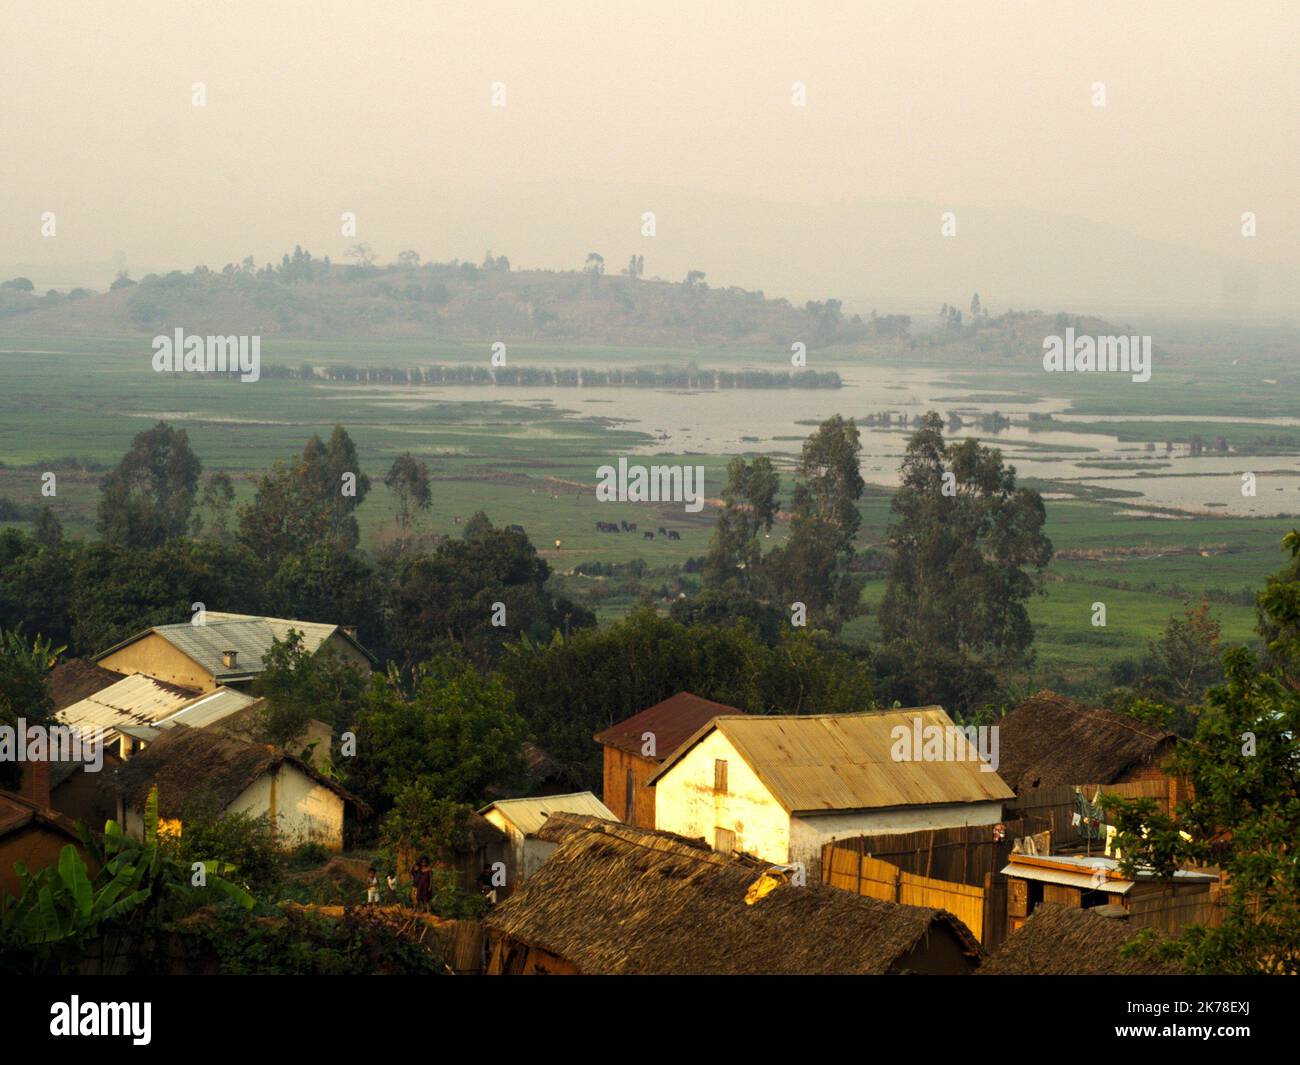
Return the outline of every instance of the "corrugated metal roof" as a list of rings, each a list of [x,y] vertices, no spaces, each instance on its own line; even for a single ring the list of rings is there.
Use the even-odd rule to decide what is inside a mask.
[[[1015,854],[1001,873],[1022,878],[1087,887],[1096,885],[1099,872],[1106,875],[1104,890],[1111,891],[1114,883],[1126,883],[1131,887],[1134,880],[1146,881],[1155,879],[1155,873],[1148,869],[1136,869],[1132,877],[1124,875],[1119,860],[1099,855],[1095,856],[1054,854],[1048,855],[1027,855]],[[1218,879],[1217,875],[1189,870],[1174,870],[1173,879],[1181,883],[1215,883]]]
[[[1016,865],[1009,865],[1000,872],[1018,879],[1031,880],[1079,888],[1085,890],[1098,890],[1111,894],[1127,895],[1133,888],[1135,883],[1130,880],[1105,878],[1099,880],[1096,874],[1090,874]]]
[[[736,715],[744,713],[740,709],[705,699],[688,692],[680,692],[596,734],[594,738],[597,743],[640,755],[643,747],[643,735],[648,732],[654,735],[658,761],[666,759],[699,729],[714,717],[721,715]]]
[[[373,658],[354,638],[337,625],[212,611],[207,611],[202,626],[187,622],[158,626],[134,636],[94,656],[96,662],[152,632],[158,634],[210,673],[218,682],[251,678],[264,670],[263,659],[275,640],[286,641],[291,630],[302,633],[304,650],[313,654],[335,633],[350,641],[361,653]],[[223,654],[232,650],[238,653],[233,668],[224,665]]]
[[[269,652],[274,640],[287,640],[290,629],[303,632],[303,649],[312,654],[335,632],[336,626],[301,622],[287,622],[272,624],[273,619],[258,618],[231,620],[209,613],[205,625],[183,623],[156,627],[154,631],[162,636],[219,680],[250,676],[262,672],[264,655]],[[223,654],[230,649],[238,653],[233,667],[224,665]]]
[[[525,836],[535,835],[552,812],[561,812],[593,816],[612,821],[618,819],[590,790],[572,794],[501,800],[492,803],[477,812],[484,815],[495,808]]]
[[[786,811],[793,813],[1012,800],[1014,794],[995,772],[983,772],[980,762],[968,759],[895,761],[893,729],[902,726],[912,733],[919,717],[921,726],[956,727],[940,706],[931,706],[880,712],[824,715],[738,716],[716,718],[683,744],[649,782],[655,783],[713,728],[719,728]]]
[[[237,713],[256,702],[256,698],[227,687],[222,687],[213,692],[202,695],[183,706],[171,715],[159,722],[160,727],[169,728],[179,723],[196,728],[202,728]]]
[[[56,716],[59,722],[85,731],[98,727],[105,729],[105,741],[110,742],[117,737],[117,727],[125,725],[151,725],[168,716],[195,698],[195,691],[162,682],[144,674],[135,673],[61,710]]]

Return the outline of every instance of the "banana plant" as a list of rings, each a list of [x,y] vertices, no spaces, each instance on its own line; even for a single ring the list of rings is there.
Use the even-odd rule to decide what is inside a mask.
[[[121,874],[139,888],[146,889],[155,907],[162,903],[164,895],[183,898],[193,890],[190,872],[185,865],[171,856],[159,842],[158,830],[159,822],[157,788],[151,788],[143,812],[143,840],[137,840],[128,835],[116,821],[106,821],[101,844],[84,826],[79,826],[79,835],[87,852],[101,868],[101,876],[106,875],[111,880]],[[205,885],[223,893],[244,909],[252,909],[256,900],[241,887],[226,879],[224,875],[237,871],[232,863],[204,859],[203,865]]]
[[[189,896],[193,889],[188,867],[168,854],[158,842],[158,807],[156,790],[152,790],[145,805],[143,841],[131,838],[115,821],[107,821],[101,840],[79,825],[83,850],[99,870],[92,881],[86,860],[71,843],[62,849],[58,864],[32,873],[21,863],[14,864],[23,887],[17,899],[0,897],[0,949],[35,949],[41,954],[61,945],[70,947],[93,936],[108,922],[141,922],[160,912],[167,900]],[[223,876],[236,870],[229,862],[203,862],[205,886],[223,893],[246,911],[256,905],[253,896]]]

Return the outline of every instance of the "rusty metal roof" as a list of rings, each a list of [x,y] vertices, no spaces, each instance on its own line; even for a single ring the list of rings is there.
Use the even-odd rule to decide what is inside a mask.
[[[135,673],[59,711],[56,717],[61,724],[74,726],[83,732],[97,728],[105,729],[104,740],[109,743],[117,737],[117,727],[124,725],[152,725],[194,700],[199,692],[161,681],[141,673]]]
[[[594,739],[598,743],[641,756],[644,743],[642,736],[650,732],[655,736],[656,761],[663,761],[699,729],[715,717],[721,715],[740,715],[744,712],[737,708],[705,699],[688,692],[680,692],[596,734]]]
[[[913,730],[933,725],[942,728],[956,727],[940,706],[930,706],[879,712],[821,715],[739,716],[719,717],[702,727],[666,761],[648,783],[652,786],[665,777],[684,755],[715,728],[720,730],[784,809],[790,814],[1011,800],[1015,795],[995,772],[982,771],[982,763],[968,758],[948,760],[894,759],[895,729]]]

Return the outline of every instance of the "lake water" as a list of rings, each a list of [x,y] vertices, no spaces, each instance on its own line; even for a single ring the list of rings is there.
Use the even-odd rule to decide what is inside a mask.
[[[886,411],[913,418],[930,410],[987,413],[997,410],[1018,422],[996,433],[985,433],[969,417],[959,434],[1001,448],[1020,476],[1067,481],[1101,490],[1123,490],[1123,503],[1207,514],[1257,516],[1300,513],[1300,460],[1295,456],[1190,455],[1184,443],[1167,455],[1161,443],[1151,452],[1111,435],[1069,431],[1070,421],[1117,422],[1145,420],[1143,415],[1099,416],[1069,414],[1067,400],[1046,398],[1027,403],[981,402],[978,388],[962,389],[959,372],[871,367],[840,371],[845,385],[840,389],[685,391],[632,388],[595,388],[459,386],[417,389],[367,385],[378,406],[396,405],[408,410],[448,402],[498,402],[552,408],[577,418],[604,417],[654,438],[634,451],[643,454],[729,453],[757,452],[794,457],[816,423],[836,413],[856,418],[862,431],[862,475],[869,484],[895,487],[909,431],[865,426],[865,416]],[[1161,470],[1092,469],[1079,464],[1100,462],[1167,463]],[[1052,413],[1057,425],[1040,431],[1025,424],[1027,413]],[[1228,418],[1215,420],[1300,426],[1300,418]],[[1242,472],[1256,472],[1256,496],[1242,496]],[[354,397],[358,386],[320,386],[323,391],[342,390]],[[1160,416],[1166,422],[1207,420],[1199,417]]]

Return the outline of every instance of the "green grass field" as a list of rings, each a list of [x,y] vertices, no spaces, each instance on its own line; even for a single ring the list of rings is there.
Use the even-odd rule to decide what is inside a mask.
[[[596,468],[650,438],[618,427],[613,406],[584,403],[580,394],[541,404],[527,390],[484,389],[482,402],[434,402],[414,388],[408,398],[354,387],[311,387],[298,380],[263,379],[256,387],[151,371],[149,345],[137,339],[58,339],[0,338],[0,495],[22,505],[39,504],[42,471],[58,474],[56,509],[69,535],[92,537],[99,476],[122,456],[134,434],[161,417],[185,429],[206,470],[224,469],[235,476],[239,501],[252,497],[251,475],[299,451],[308,437],[344,423],[375,486],[359,514],[365,546],[378,546],[395,533],[393,500],[380,480],[395,456],[408,449],[427,462],[434,478],[434,507],[419,518],[423,531],[455,535],[461,520],[481,508],[498,524],[521,524],[557,573],[556,583],[610,620],[627,611],[640,596],[671,584],[672,577],[652,573],[639,582],[565,575],[582,562],[643,559],[652,572],[704,554],[712,523],[711,509],[689,515],[680,504],[598,504],[590,490]],[[1050,500],[1048,533],[1059,553],[1047,573],[1046,594],[1031,603],[1038,659],[1033,681],[1081,692],[1104,688],[1110,664],[1139,654],[1185,601],[1211,591],[1226,640],[1251,639],[1255,613],[1240,597],[1282,564],[1279,543],[1291,523],[1275,519],[1209,518],[1170,520],[1123,512],[1115,502]],[[1130,424],[1135,439],[1158,439],[1172,431],[1159,414],[1199,412],[1221,400],[1216,413],[1269,416],[1283,404],[1277,390],[1254,386],[1232,399],[1228,373],[1209,367],[1181,371],[1151,385],[1122,389],[1113,381],[1088,393],[1087,407],[1100,413],[1141,413],[1151,420]],[[487,359],[485,345],[408,341],[267,341],[263,364],[344,363],[380,366]],[[712,366],[752,364],[758,357],[743,353],[511,345],[513,356],[540,364],[639,365],[690,360]],[[993,365],[979,383],[1008,402],[1042,395],[1044,378]],[[890,492],[870,486],[863,497],[860,545],[880,544],[888,534]],[[704,464],[710,496],[724,483],[726,456],[663,455],[661,462]],[[1229,427],[1239,438],[1271,428],[1208,421],[1176,424],[1179,440],[1192,430],[1211,436]],[[874,611],[847,627],[846,638],[871,642],[878,638]],[[636,522],[638,533],[598,533],[596,520]],[[1107,604],[1107,627],[1094,629],[1090,619],[1095,601]],[[868,584],[863,599],[873,609],[885,587],[879,579]],[[663,526],[680,532],[681,540],[642,536]],[[1079,382],[1054,374],[1063,395],[1080,388]],[[822,368],[842,364],[844,356],[829,352]],[[1202,382],[1193,401],[1186,395],[1192,379]],[[954,379],[954,397],[971,385]],[[778,544],[785,531],[778,523],[771,540]]]

